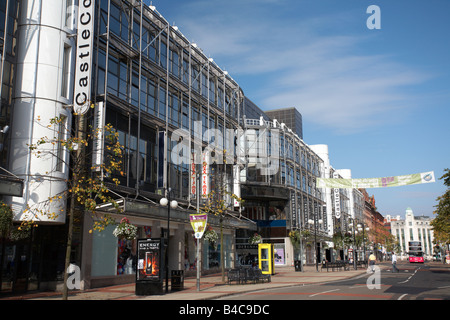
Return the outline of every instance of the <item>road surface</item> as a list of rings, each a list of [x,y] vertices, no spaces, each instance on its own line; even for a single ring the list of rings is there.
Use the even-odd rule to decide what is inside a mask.
[[[389,264],[383,264],[377,269],[375,273],[366,273],[351,279],[320,284],[295,286],[277,289],[250,292],[248,293],[225,297],[224,300],[353,300],[450,300],[450,268],[439,263],[411,264],[407,262],[402,262],[397,265],[401,272],[393,273]]]

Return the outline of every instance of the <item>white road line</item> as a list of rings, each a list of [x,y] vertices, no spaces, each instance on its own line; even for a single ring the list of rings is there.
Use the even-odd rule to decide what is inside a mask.
[[[321,294],[332,292],[340,290],[341,289],[332,289],[334,290],[330,290],[314,294],[309,296],[309,297],[313,297]]]
[[[400,284],[408,282],[417,272],[420,268],[421,270],[421,267],[417,268],[419,269],[416,269],[412,275],[408,277],[409,278],[404,281],[400,282],[397,282]]]
[[[397,299],[399,300],[403,300],[401,299],[407,295],[408,294],[404,294],[402,295]]]

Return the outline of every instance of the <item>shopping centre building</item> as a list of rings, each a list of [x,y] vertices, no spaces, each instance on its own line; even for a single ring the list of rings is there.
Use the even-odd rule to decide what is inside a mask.
[[[104,152],[86,158],[93,175],[102,175],[104,183],[121,209],[120,214],[107,204],[97,204],[98,211],[110,214],[117,223],[125,216],[138,228],[137,238],[169,238],[169,269],[194,273],[197,267],[196,244],[189,218],[204,202],[211,190],[220,190],[227,210],[223,216],[208,216],[209,226],[218,233],[223,229],[223,258],[219,248],[205,240],[201,242],[201,273],[216,272],[223,261],[226,268],[251,263],[256,248],[247,241],[257,231],[265,241],[275,244],[277,264],[292,265],[298,254],[289,237],[289,231],[300,230],[315,234],[316,244],[306,244],[302,254],[305,263],[314,263],[316,256],[331,258],[330,245],[333,234],[346,218],[355,216],[347,189],[340,189],[341,218],[336,220],[333,193],[328,189],[316,189],[316,177],[328,177],[334,170],[329,163],[328,152],[323,146],[309,146],[304,142],[300,113],[294,108],[287,109],[295,115],[295,128],[291,128],[273,112],[266,114],[249,99],[237,82],[197,45],[185,37],[177,26],[171,26],[155,7],[136,0],[99,0],[95,1],[57,0],[24,1],[7,0],[0,3],[1,102],[0,111],[1,166],[6,176],[23,181],[23,192],[19,194],[3,193],[3,200],[12,207],[16,223],[32,218],[38,224],[29,237],[20,241],[8,240],[2,244],[2,290],[29,290],[55,288],[63,280],[69,199],[54,197],[68,190],[66,180],[71,178],[68,151],[57,143],[45,146],[46,156],[39,159],[28,147],[43,137],[53,137],[59,131],[48,125],[52,118],[58,117],[60,126],[71,129],[82,112],[88,124],[99,128],[109,123],[115,128],[124,151],[121,174],[108,175],[98,171]],[[95,218],[87,212],[75,220],[72,244],[71,262],[81,268],[82,289],[134,281],[136,240],[119,240],[113,235],[114,225],[101,232],[91,232]],[[204,172],[199,156],[205,150],[210,150],[211,161]],[[179,204],[169,211],[159,200],[168,195]],[[87,149],[105,145],[103,140],[95,140]],[[236,195],[245,202],[235,201],[231,194]],[[198,172],[206,173],[198,183]],[[50,216],[44,212],[59,212]],[[68,136],[55,137],[60,141]]]

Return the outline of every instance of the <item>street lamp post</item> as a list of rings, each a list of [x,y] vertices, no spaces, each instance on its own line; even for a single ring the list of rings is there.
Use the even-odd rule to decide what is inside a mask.
[[[317,225],[322,223],[323,222],[322,219],[319,219],[317,222],[319,223],[316,223],[316,215],[313,217],[315,218],[314,220],[310,219],[308,221],[309,224],[313,224],[314,226],[314,246],[316,261],[316,270],[318,273],[318,262],[319,256],[317,252],[317,230],[318,226]]]
[[[168,292],[168,275],[169,271],[168,264],[169,261],[168,256],[170,232],[170,208],[174,209],[177,208],[178,204],[176,200],[170,200],[170,196],[171,188],[166,189],[166,197],[161,198],[160,201],[160,205],[165,206],[167,206],[167,246],[165,254],[165,264],[166,282],[165,287],[166,295]]]
[[[355,219],[351,218],[350,217],[351,223],[349,226],[352,228],[353,234],[353,265],[355,270],[357,269],[356,254],[356,238],[355,234],[356,230]]]
[[[364,225],[366,224],[362,223],[360,224],[358,224],[358,230],[362,231],[363,243],[363,260],[366,261],[366,246],[365,241],[366,243],[365,235],[365,231],[369,231],[369,228]]]

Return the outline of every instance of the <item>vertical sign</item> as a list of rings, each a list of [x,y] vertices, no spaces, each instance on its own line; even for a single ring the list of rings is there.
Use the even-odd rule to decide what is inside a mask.
[[[202,187],[201,192],[202,190],[202,197],[203,199],[207,199],[210,192],[210,187],[209,166],[209,161],[210,163],[209,155],[210,157],[209,152],[205,150],[203,153],[202,158]]]
[[[84,114],[89,110],[90,104],[91,76],[93,41],[94,33],[93,33],[95,1],[91,0],[80,0],[78,15],[77,34],[77,45],[75,71],[74,92],[74,111],[79,114]]]
[[[197,175],[195,159],[195,154],[193,153],[191,153],[191,161],[190,165],[191,167],[190,184],[191,199],[196,199],[197,197]]]
[[[105,124],[104,102],[100,102],[95,106],[94,113],[94,128],[98,129],[95,137],[94,135],[93,143],[92,166],[93,171],[100,171],[103,162],[103,158],[104,132],[103,132]]]
[[[304,225],[307,225],[309,216],[308,203],[308,198],[304,196],[303,198],[304,208]]]
[[[240,178],[240,170],[239,165],[234,165],[233,167],[234,171],[233,178],[233,194],[237,196],[239,198],[241,198]],[[240,202],[236,199],[234,199],[234,207],[238,207],[240,206]]]
[[[296,204],[296,196],[295,191],[291,191],[291,212],[292,218],[291,216],[293,227],[298,227],[297,215]]]
[[[335,216],[338,220],[339,219],[341,214],[340,209],[340,192],[339,188],[334,188],[334,194]],[[337,179],[338,178],[338,174],[337,173],[333,173],[333,179]]]

